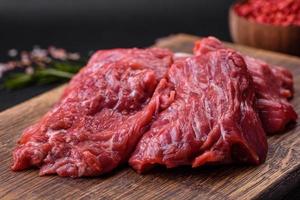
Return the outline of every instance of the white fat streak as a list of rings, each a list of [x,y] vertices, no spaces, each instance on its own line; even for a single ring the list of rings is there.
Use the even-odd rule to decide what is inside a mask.
[[[39,142],[35,142],[31,141],[25,144],[36,147],[39,147],[41,143]]]
[[[192,56],[192,54],[181,52],[177,52],[175,53],[174,53],[173,57],[174,59],[179,58],[188,57]]]
[[[65,132],[67,131],[62,129],[60,130],[58,130],[48,129],[46,133],[47,137],[48,135],[49,140],[48,140],[51,144],[53,137],[56,137],[54,136],[60,133]]]

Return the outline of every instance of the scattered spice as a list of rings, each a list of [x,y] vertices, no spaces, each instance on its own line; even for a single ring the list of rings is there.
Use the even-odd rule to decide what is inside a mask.
[[[237,3],[234,7],[235,12],[240,16],[244,17],[251,20],[261,23],[276,25],[285,26],[295,25],[296,26],[300,26],[300,0],[249,0],[241,3]]]
[[[14,59],[5,63],[0,63],[0,80],[5,88],[10,89],[14,89],[24,87],[28,85],[37,84],[42,84],[61,81],[65,81],[71,78],[74,74],[78,72],[81,67],[85,64],[86,59],[81,57],[79,53],[68,52],[64,49],[51,46],[46,49],[42,49],[36,45],[31,51],[17,51],[16,49],[12,49],[8,51],[8,56]],[[2,76],[3,80],[1,81]]]
[[[15,49],[11,49],[8,51],[8,55],[11,57],[16,57],[18,55],[18,51]]]

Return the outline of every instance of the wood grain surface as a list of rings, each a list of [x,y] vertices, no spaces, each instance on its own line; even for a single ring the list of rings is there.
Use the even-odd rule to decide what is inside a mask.
[[[283,134],[276,135],[268,138],[269,146],[269,153],[265,163],[257,167],[249,166],[225,166],[205,167],[194,169],[186,167],[169,170],[157,168],[144,175],[139,175],[127,166],[120,167],[110,174],[94,178],[80,178],[76,179],[53,176],[39,177],[36,169],[19,172],[10,171],[11,153],[23,129],[38,120],[42,115],[48,111],[57,100],[62,91],[62,86],[0,113],[0,198],[7,199],[128,199],[241,199],[279,198],[299,183],[300,175],[300,128],[298,124],[291,128]],[[299,115],[300,111],[300,62],[299,58],[276,53],[228,44],[244,53],[260,58],[272,63],[286,66],[293,72],[295,80],[295,96],[292,102]],[[197,37],[181,34],[158,40],[155,46],[170,48],[175,51],[190,52]]]

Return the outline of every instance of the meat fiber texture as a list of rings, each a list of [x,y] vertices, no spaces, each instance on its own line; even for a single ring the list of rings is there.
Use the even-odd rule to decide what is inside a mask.
[[[218,50],[199,56],[192,57],[185,59],[177,59],[170,69],[168,75],[169,84],[176,92],[175,99],[168,108],[159,113],[149,130],[143,135],[129,161],[130,165],[139,173],[144,172],[156,165],[165,165],[168,169],[182,165],[192,165],[192,167],[197,167],[206,164],[215,164],[237,162],[256,164],[263,163],[266,157],[267,149],[266,137],[259,118],[254,108],[255,98],[254,88],[252,86],[252,81],[242,57],[236,53],[230,50]]]
[[[293,94],[293,83],[291,74],[286,69],[269,65],[226,48],[216,38],[208,38],[196,44],[195,51],[196,56],[189,56],[185,54],[174,54],[167,50],[155,48],[145,49],[116,49],[99,51],[93,55],[88,63],[71,81],[58,102],[41,120],[24,131],[13,154],[12,169],[16,171],[34,167],[40,167],[40,175],[55,174],[72,177],[95,176],[111,171],[120,165],[127,162],[137,171],[141,173],[156,165],[163,165],[169,168],[184,165],[196,167],[206,164],[224,164],[236,162],[258,164],[264,162],[267,152],[266,136],[257,113],[259,113],[267,131],[275,132],[284,128],[287,123],[298,116],[294,113],[294,117],[286,110],[293,109],[287,101]],[[267,86],[273,89],[268,91]]]
[[[165,75],[172,62],[172,54],[169,50],[157,49],[149,49],[145,50],[135,49],[117,49],[96,52],[86,66],[72,80],[56,106],[51,110],[37,123],[25,130],[20,138],[18,147],[13,151],[13,162],[12,169],[16,171],[36,166],[40,168],[40,175],[53,174],[72,177],[93,176],[108,172],[127,160],[143,133],[144,128],[152,119],[153,114],[167,103],[169,97],[164,95],[160,90],[166,87],[166,81],[162,79]]]
[[[257,107],[263,126],[265,130],[268,134],[272,134],[282,132],[290,122],[294,122],[297,118],[297,114],[292,105],[288,101],[293,95],[293,78],[291,73],[285,68],[268,64],[261,60],[257,59],[245,55],[243,56],[253,80],[257,98]],[[226,49],[222,42],[217,39],[213,37],[208,37],[196,42],[194,49],[194,55],[204,55],[209,52],[214,51],[221,49]]]

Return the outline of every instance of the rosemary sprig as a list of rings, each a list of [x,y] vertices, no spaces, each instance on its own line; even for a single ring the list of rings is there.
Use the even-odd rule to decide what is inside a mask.
[[[24,87],[30,85],[32,83],[33,79],[32,75],[24,73],[15,73],[10,75],[9,76],[9,77],[4,80],[3,84],[2,84],[4,88],[9,89],[16,89]]]
[[[36,46],[30,51],[19,51],[15,49],[8,50],[8,56],[13,59],[5,63],[0,63],[0,88],[13,89],[21,88],[32,85],[38,85],[51,83],[56,82],[63,82],[67,81],[72,78],[74,74],[76,74],[85,63],[87,59],[83,57],[79,53],[75,53],[69,52],[62,48],[58,48],[51,46],[45,49]]]
[[[39,85],[52,83],[57,82],[65,82],[72,78],[74,74],[76,74],[84,64],[83,60],[79,61],[54,61],[51,63],[49,63],[49,66],[43,67],[38,67],[34,70],[32,74],[28,74],[24,72],[12,73],[7,76],[3,81],[3,87],[9,90],[22,88],[31,85],[35,85],[35,84]]]

